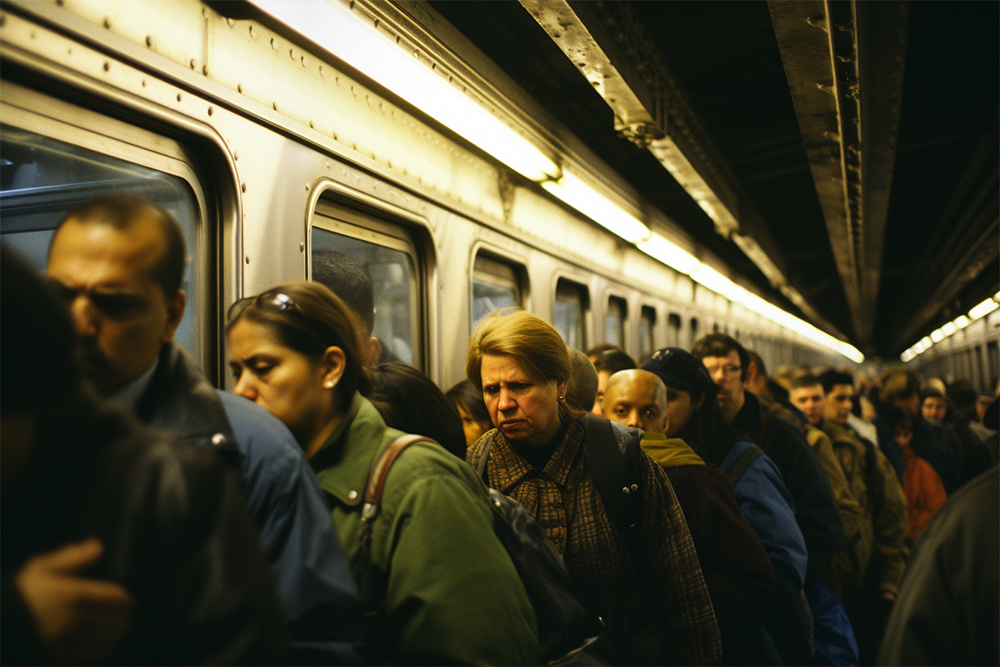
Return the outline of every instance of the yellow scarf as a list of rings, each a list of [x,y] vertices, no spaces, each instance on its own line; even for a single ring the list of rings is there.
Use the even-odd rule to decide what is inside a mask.
[[[642,437],[641,445],[648,455],[664,468],[692,465],[705,465],[704,460],[699,456],[680,438],[674,438],[668,439],[665,434],[646,431]]]

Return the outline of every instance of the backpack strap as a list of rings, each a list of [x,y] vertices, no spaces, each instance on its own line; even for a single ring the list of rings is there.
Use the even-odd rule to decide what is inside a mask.
[[[497,434],[497,430],[491,430],[488,434],[478,460],[475,467],[475,470],[478,476],[485,482],[485,469],[488,461],[490,448],[493,441]]]
[[[598,490],[608,516],[625,545],[640,581],[649,580],[649,571],[643,546],[643,515],[644,479],[642,473],[641,443],[642,432],[626,428],[609,420],[588,413],[584,415],[585,436],[583,446],[589,472]]]
[[[643,480],[640,469],[640,448],[641,434],[619,426],[606,419],[587,414],[584,417],[585,435],[583,444],[589,471],[597,487],[609,517],[624,542],[641,544],[642,518]]]
[[[733,488],[751,464],[765,452],[756,445],[751,443],[751,446],[744,450],[730,466],[725,472],[728,482]]]
[[[371,540],[374,520],[377,518],[386,480],[392,465],[405,448],[418,442],[437,443],[433,439],[415,434],[406,434],[397,438],[385,449],[372,470],[366,487],[361,519],[362,530],[359,547],[353,559],[358,568],[354,570],[360,572],[359,585],[362,599],[369,603],[371,599],[372,585],[370,569],[371,559]]]

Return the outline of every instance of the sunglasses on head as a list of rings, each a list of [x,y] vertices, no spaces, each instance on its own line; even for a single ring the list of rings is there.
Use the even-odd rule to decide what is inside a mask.
[[[245,297],[234,302],[227,311],[227,320],[232,321],[244,312],[251,304],[260,309],[284,312],[289,311],[307,317],[306,313],[296,304],[292,297],[282,292],[274,290],[270,290],[253,297]]]

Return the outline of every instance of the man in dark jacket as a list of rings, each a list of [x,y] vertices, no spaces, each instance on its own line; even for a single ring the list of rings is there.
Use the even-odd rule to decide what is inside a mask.
[[[745,370],[749,362],[749,354],[735,339],[723,334],[710,334],[697,341],[691,353],[702,360],[712,379],[721,388],[717,396],[724,416],[734,427],[742,431],[772,459],[778,468],[794,503],[795,516],[805,540],[808,552],[807,581],[822,573],[840,546],[843,535],[843,527],[833,492],[824,471],[799,428],[779,416],[776,406],[765,405],[753,394],[744,390]]]
[[[185,310],[186,296],[181,287],[186,252],[182,229],[168,213],[139,196],[114,193],[94,197],[70,213],[57,228],[50,246],[46,274],[60,286],[84,348],[85,373],[103,395],[132,411],[143,423],[161,428],[183,441],[213,448],[234,466],[256,521],[288,623],[296,662],[357,663],[361,616],[356,589],[321,491],[305,457],[286,428],[266,411],[238,396],[215,390],[173,337]]]
[[[287,659],[287,644],[280,622],[281,615],[253,524],[235,479],[209,451],[177,446],[93,397],[84,387],[75,355],[72,326],[61,306],[26,262],[4,249],[0,263],[0,308],[3,312],[0,406],[2,466],[2,637],[2,664],[272,664]]]

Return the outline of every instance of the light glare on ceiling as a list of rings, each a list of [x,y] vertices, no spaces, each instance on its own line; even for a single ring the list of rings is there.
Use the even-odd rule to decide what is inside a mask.
[[[352,12],[348,6],[336,0],[250,0],[254,5],[352,66],[519,173],[535,181],[558,177],[560,167],[532,143],[402,49],[376,28]]]

